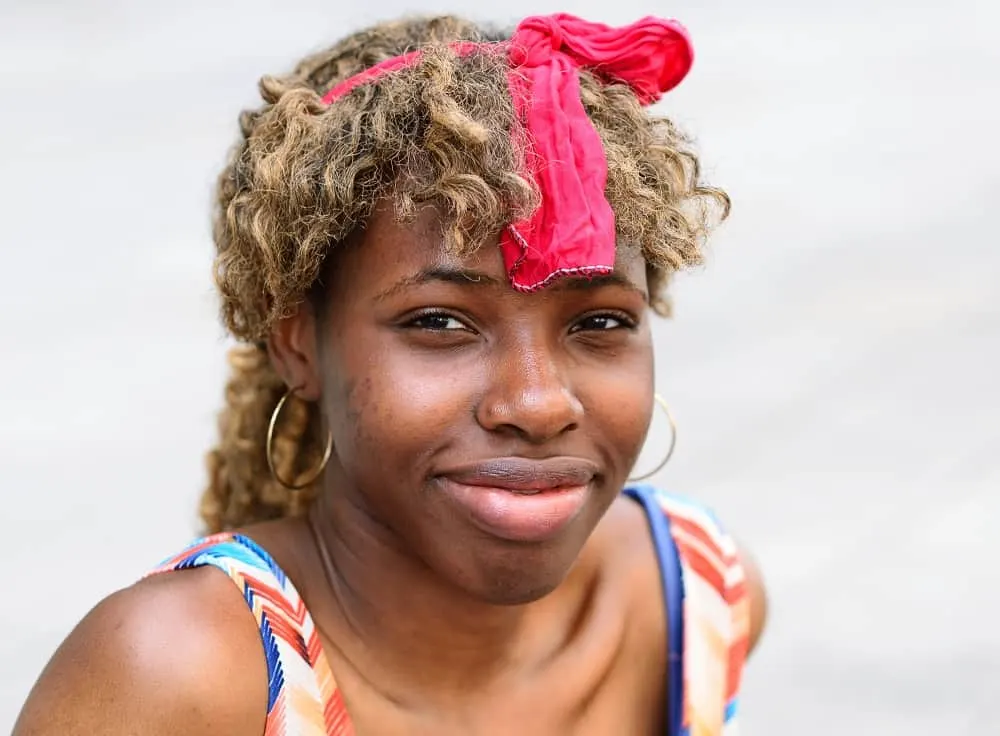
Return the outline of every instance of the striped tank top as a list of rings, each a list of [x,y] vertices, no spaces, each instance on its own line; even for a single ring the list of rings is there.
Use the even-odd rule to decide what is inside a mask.
[[[668,623],[668,689],[665,698],[668,716],[667,736],[733,736],[736,732],[736,707],[740,681],[748,647],[749,610],[745,580],[733,540],[726,535],[714,517],[702,506],[647,486],[631,486],[623,492],[641,504],[647,514],[661,572]],[[354,729],[320,642],[318,630],[290,579],[265,550],[244,535],[223,533],[200,539],[153,570],[150,575],[208,565],[223,570],[238,587],[258,624],[264,647],[269,683],[265,736],[353,736]]]

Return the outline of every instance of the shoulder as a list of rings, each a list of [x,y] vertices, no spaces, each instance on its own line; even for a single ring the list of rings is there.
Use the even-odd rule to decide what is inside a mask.
[[[224,575],[210,566],[150,577],[103,600],[83,619],[54,654],[29,697],[14,731],[15,736],[86,733],[121,734],[156,734],[263,733],[267,702],[267,672],[259,632],[238,588]]]
[[[683,565],[689,595],[694,594],[692,588],[696,585],[704,592],[731,610],[734,628],[733,636],[739,639],[744,637],[748,653],[754,648],[763,631],[767,615],[767,595],[763,577],[752,555],[720,520],[713,510],[694,500],[649,486],[628,489],[629,494],[649,505],[654,513],[662,513],[668,522],[670,535]],[[660,594],[658,588],[649,594]]]

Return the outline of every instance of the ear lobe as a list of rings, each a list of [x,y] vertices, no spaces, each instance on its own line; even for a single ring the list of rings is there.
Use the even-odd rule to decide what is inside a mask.
[[[313,310],[308,304],[301,304],[294,315],[280,319],[273,327],[267,341],[268,353],[275,370],[289,388],[295,390],[298,397],[306,401],[317,401],[321,394],[320,366]]]

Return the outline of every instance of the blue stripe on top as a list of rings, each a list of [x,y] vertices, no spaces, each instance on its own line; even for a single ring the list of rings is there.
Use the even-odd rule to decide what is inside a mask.
[[[668,652],[667,736],[684,736],[686,729],[682,729],[684,696],[683,667],[683,610],[684,590],[679,554],[670,530],[670,522],[657,500],[655,488],[649,486],[632,486],[624,488],[624,493],[642,505],[649,521],[652,539],[659,563],[667,618]]]

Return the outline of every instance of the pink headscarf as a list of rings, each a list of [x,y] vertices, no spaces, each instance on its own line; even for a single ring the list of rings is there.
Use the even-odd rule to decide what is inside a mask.
[[[541,194],[541,205],[528,219],[508,225],[499,243],[512,286],[523,291],[538,290],[560,276],[608,273],[613,270],[616,246],[615,215],[605,196],[607,161],[601,140],[583,107],[576,70],[582,67],[610,81],[628,83],[642,104],[651,104],[682,81],[693,63],[693,49],[687,31],[676,21],[648,17],[620,29],[585,21],[567,14],[528,17],[519,24],[510,41],[504,43],[510,64],[509,85],[517,116],[523,123],[532,152],[530,172]],[[338,84],[323,97],[328,105],[357,87],[418,63],[421,52],[417,51],[382,62]],[[487,45],[462,41],[451,46],[461,56]]]

